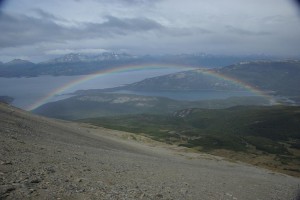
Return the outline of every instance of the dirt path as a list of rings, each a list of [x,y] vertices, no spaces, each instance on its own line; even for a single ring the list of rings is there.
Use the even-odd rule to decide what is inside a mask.
[[[217,157],[204,154],[187,153],[179,150],[174,147],[154,142],[145,138],[138,138],[139,141],[132,140],[132,134],[99,128],[87,125],[48,119],[32,115],[0,103],[0,195],[0,199],[147,199],[240,199],[244,200],[262,199],[294,199],[299,188],[300,179],[258,168],[249,165],[229,162]]]

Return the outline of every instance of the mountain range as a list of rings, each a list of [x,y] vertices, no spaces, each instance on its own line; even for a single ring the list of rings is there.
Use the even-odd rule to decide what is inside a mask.
[[[272,57],[261,55],[239,56],[224,56],[220,55],[198,54],[161,55],[132,55],[125,53],[105,52],[100,54],[94,55],[74,53],[68,54],[45,62],[35,63],[26,60],[16,59],[9,62],[0,64],[0,77],[31,77],[45,75],[61,76],[66,75],[70,76],[75,75],[84,75],[93,73],[102,70],[120,66],[133,65],[143,65],[152,64],[165,65],[163,64],[172,65],[178,65],[190,67],[220,67],[247,60],[251,60],[272,59]]]

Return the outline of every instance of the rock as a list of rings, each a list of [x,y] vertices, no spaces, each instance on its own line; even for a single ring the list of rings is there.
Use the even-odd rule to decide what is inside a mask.
[[[80,189],[75,191],[78,193],[82,193],[85,192],[85,189]]]
[[[30,194],[36,191],[36,190],[31,188],[31,190],[30,188],[28,193]]]
[[[76,182],[80,183],[84,181],[83,180],[82,178],[78,178],[77,180],[76,178]]]
[[[184,188],[183,187],[180,191],[181,194],[186,195],[188,193],[188,189]]]
[[[15,190],[16,188],[12,186],[8,186],[4,191],[3,194],[6,194],[11,192]]]
[[[10,161],[1,161],[1,164],[4,165],[12,165],[12,162]]]
[[[40,183],[42,181],[39,179],[33,179],[29,182],[32,183]]]
[[[45,170],[49,173],[55,173],[56,172],[54,168],[52,167],[47,167]]]
[[[142,193],[139,198],[142,199],[145,195],[145,193]]]

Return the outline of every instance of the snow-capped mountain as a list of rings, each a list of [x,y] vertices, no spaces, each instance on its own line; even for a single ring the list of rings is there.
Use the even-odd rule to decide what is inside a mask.
[[[44,62],[50,64],[65,63],[70,63],[85,62],[89,62],[108,61],[120,60],[133,59],[137,57],[124,53],[106,52],[104,53],[103,53],[95,55],[91,55],[76,53],[71,53],[54,59],[46,62]]]
[[[35,64],[31,62],[26,60],[19,59],[15,59],[9,62],[8,62],[4,64],[8,66],[17,65],[33,65]]]

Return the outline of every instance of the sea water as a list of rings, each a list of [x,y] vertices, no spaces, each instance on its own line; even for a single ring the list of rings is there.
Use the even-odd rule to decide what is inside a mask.
[[[75,81],[81,79],[85,77],[85,74],[80,76],[47,76],[31,77],[27,78],[23,77],[19,78],[0,78],[0,96],[9,96],[14,98],[12,105],[26,110],[27,109],[36,102],[44,98],[55,91],[62,87]],[[122,72],[106,74],[100,76],[94,79],[87,81],[81,83],[69,88],[62,93],[50,98],[47,102],[55,101],[70,97],[69,93],[79,90],[95,89],[99,89],[110,88],[120,86],[143,80],[143,79],[178,72],[184,69],[176,69],[164,68],[162,69],[156,69],[134,70],[127,72]]]

